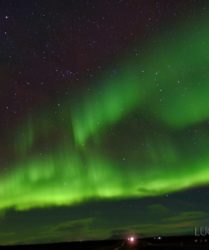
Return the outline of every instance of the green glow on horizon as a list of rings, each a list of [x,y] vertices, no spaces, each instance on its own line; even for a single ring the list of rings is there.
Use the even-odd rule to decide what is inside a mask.
[[[205,157],[203,163],[186,161],[185,163],[178,167],[178,172],[176,167],[157,166],[153,165],[151,170],[143,170],[140,166],[135,166],[121,170],[120,166],[111,164],[111,163],[97,156],[88,156],[85,160],[85,167],[80,159],[79,155],[74,154],[70,157],[67,153],[59,156],[32,160],[25,165],[24,168],[18,167],[9,174],[2,178],[1,183],[0,197],[1,197],[0,209],[4,209],[14,207],[21,210],[28,209],[35,207],[40,207],[66,205],[74,204],[93,199],[120,198],[154,196],[176,191],[194,186],[208,183],[209,177],[209,158]]]
[[[157,124],[166,127],[172,137],[173,133],[183,132],[192,125],[197,125],[209,118],[209,73],[207,69],[209,65],[209,41],[208,28],[204,21],[199,30],[186,30],[182,38],[182,32],[177,33],[173,42],[169,42],[162,39],[160,47],[152,51],[151,55],[139,60],[133,59],[123,63],[118,74],[110,77],[106,75],[100,79],[100,86],[94,88],[94,92],[80,97],[79,102],[72,103],[67,101],[64,106],[63,117],[67,121],[59,128],[66,134],[66,138],[52,147],[50,152],[43,156],[38,155],[36,151],[30,150],[39,146],[38,139],[42,138],[47,139],[53,129],[51,123],[53,116],[42,114],[41,118],[27,121],[23,127],[23,133],[18,134],[15,149],[17,154],[21,154],[20,160],[6,173],[0,177],[1,186],[0,193],[0,209],[7,209],[13,207],[17,209],[27,209],[38,207],[68,205],[95,199],[155,196],[209,183],[209,157],[204,148],[208,147],[207,139],[201,138],[199,142],[203,151],[201,157],[193,156],[189,159],[175,149],[179,145],[173,145],[171,141],[157,145],[163,149],[159,155],[154,142],[150,141],[151,147],[148,157],[148,162],[141,160],[140,155],[136,161],[128,160],[125,167],[116,159],[109,158],[101,149],[95,150],[91,149],[92,143],[91,139],[97,137],[99,141],[98,145],[102,147],[102,136],[109,127],[116,129],[118,124],[126,119],[127,115],[135,111],[143,112]],[[189,142],[187,147],[192,147]]]

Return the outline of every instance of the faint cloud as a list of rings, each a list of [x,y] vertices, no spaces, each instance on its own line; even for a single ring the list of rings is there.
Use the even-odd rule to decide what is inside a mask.
[[[209,218],[209,214],[207,212],[201,211],[184,211],[186,212],[182,212],[177,215],[169,217],[168,217],[164,219],[163,220],[167,222],[176,222],[189,221],[193,220],[197,221],[207,218]]]
[[[49,239],[57,239],[63,241],[73,241],[85,239],[87,238],[91,230],[92,230],[93,218],[83,218],[85,219],[72,220],[64,222],[63,222],[59,224],[48,226],[46,228],[44,233],[46,236],[47,234]]]
[[[55,227],[50,228],[50,231],[57,232],[62,232],[62,233],[67,231],[68,232],[79,232],[89,227],[93,222],[93,218],[84,218],[86,219],[81,219],[68,221],[54,226]]]
[[[165,206],[161,204],[153,204],[148,206],[148,210],[152,213],[164,213],[164,214],[169,212],[169,211],[168,207]]]

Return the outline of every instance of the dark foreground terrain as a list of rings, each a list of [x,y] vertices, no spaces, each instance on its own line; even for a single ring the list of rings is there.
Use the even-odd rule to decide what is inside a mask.
[[[151,249],[158,250],[186,249],[209,249],[209,237],[195,237],[187,236],[185,237],[157,237],[153,238],[137,239],[136,238],[134,242],[130,242],[125,240],[116,240],[94,241],[86,241],[66,243],[44,244],[29,245],[7,246],[1,246],[0,249],[5,249],[12,250],[19,249],[32,250],[39,249],[43,250],[52,249],[69,249],[78,250],[82,249],[89,250],[124,250]]]

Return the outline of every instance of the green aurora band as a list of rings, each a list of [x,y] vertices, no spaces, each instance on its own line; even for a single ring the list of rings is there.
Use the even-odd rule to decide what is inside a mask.
[[[178,30],[175,38],[168,38],[168,34],[161,37],[159,41],[160,46],[154,46],[144,51],[140,58],[129,58],[118,65],[119,72],[111,76],[105,74],[98,79],[99,85],[94,88],[94,92],[79,96],[79,101],[65,101],[57,119],[46,112],[29,117],[17,131],[17,135],[14,139],[14,149],[19,158],[7,172],[1,174],[0,203],[0,209],[5,210],[11,208],[21,210],[39,207],[69,205],[87,201],[101,199],[155,196],[201,185],[209,184],[209,134],[205,128],[204,122],[209,118],[209,32],[207,22],[204,20],[194,27],[187,25]],[[123,122],[137,112],[144,115],[144,119],[152,119],[154,125],[144,131],[140,129],[136,132],[143,134],[136,136],[136,140],[149,143],[149,151],[138,147],[135,154],[129,145],[123,145],[127,156],[125,161],[121,161],[116,157],[112,157],[105,143],[105,133],[111,128],[117,130]],[[59,137],[46,154],[39,154],[40,140],[46,141],[56,133],[58,127]],[[164,134],[160,137],[152,135],[153,129]],[[130,131],[130,136],[134,140],[133,132]],[[193,144],[194,132],[196,140]],[[198,133],[193,131],[198,128]],[[193,132],[188,137],[189,131]],[[60,122],[64,117],[64,122]],[[159,131],[159,127],[164,128]]]

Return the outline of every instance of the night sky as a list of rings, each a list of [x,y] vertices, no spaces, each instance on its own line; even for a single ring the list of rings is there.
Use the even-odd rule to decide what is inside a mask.
[[[136,0],[85,0],[51,1],[0,0],[0,244],[36,243],[116,238],[132,234],[142,236],[194,234],[195,227],[209,226],[209,6],[208,1]]]

